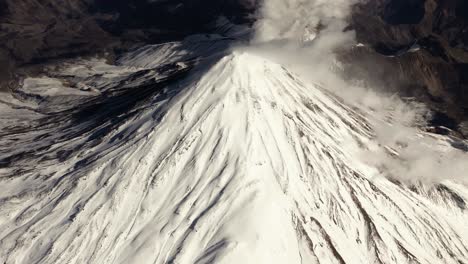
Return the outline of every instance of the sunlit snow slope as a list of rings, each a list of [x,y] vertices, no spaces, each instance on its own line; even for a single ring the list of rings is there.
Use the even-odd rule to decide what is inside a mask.
[[[115,67],[98,60],[90,60],[64,66],[53,76],[27,79],[17,95],[1,103],[0,170],[0,263],[431,263],[468,263],[468,216],[465,203],[468,199],[467,187],[448,181],[437,188],[421,186],[408,187],[376,176],[380,171],[363,163],[350,150],[375,145],[372,127],[366,122],[366,116],[317,85],[305,83],[282,66],[247,51],[221,52],[225,39],[149,46],[125,55]]]

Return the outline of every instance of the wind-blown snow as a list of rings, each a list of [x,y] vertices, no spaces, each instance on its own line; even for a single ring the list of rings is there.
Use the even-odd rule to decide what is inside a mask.
[[[468,190],[464,185],[451,181],[435,186],[408,186],[380,177],[382,168],[373,167],[357,156],[356,152],[386,148],[377,144],[367,115],[348,105],[320,86],[304,82],[284,67],[255,54],[243,51],[222,52],[226,40],[193,39],[186,42],[149,46],[130,53],[119,61],[120,66],[103,66],[97,61],[83,62],[90,71],[88,76],[67,77],[67,72],[82,66],[70,65],[59,74],[45,79],[27,79],[22,89],[23,98],[17,103],[0,103],[2,110],[19,108],[17,119],[32,120],[21,127],[2,120],[0,135],[0,259],[5,263],[432,263],[468,263],[468,216],[466,209]],[[35,95],[50,90],[40,88],[65,79],[86,89],[67,87],[60,92]],[[44,98],[52,104],[66,102],[67,106],[56,112],[45,106]],[[431,140],[449,148],[444,138]],[[399,150],[391,150],[387,155],[395,155]],[[420,137],[431,137],[421,132]]]

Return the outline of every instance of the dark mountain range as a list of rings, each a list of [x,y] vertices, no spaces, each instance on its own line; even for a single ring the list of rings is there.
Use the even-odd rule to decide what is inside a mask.
[[[153,43],[168,40],[174,40],[195,32],[205,32],[209,30],[208,25],[222,15],[238,22],[247,22],[247,15],[253,11],[253,5],[248,1],[236,1],[232,0],[220,1],[211,0],[207,1],[193,0],[175,1],[123,0],[114,1],[108,0],[49,0],[45,1],[27,0],[22,1],[6,0],[0,0],[0,64],[2,68],[0,77],[3,81],[10,79],[17,66],[33,63],[40,63],[52,59],[87,54],[93,54],[125,48],[134,43],[149,42]]]

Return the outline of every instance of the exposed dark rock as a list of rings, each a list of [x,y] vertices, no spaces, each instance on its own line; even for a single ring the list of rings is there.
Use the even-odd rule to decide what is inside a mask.
[[[255,7],[255,1],[243,0],[226,0],[222,1],[208,0],[155,1],[145,0],[48,0],[44,1],[28,0],[0,0],[0,74],[0,89],[6,86],[6,82],[11,79],[17,66],[33,63],[40,63],[53,59],[101,53],[105,51],[109,51],[125,49],[133,43],[154,42],[179,39],[191,33],[208,31],[207,26],[221,15],[225,16],[235,21],[248,21],[248,15]]]
[[[383,17],[385,21],[389,24],[395,25],[406,24],[417,24],[424,18],[425,12],[425,0],[395,0],[391,1],[388,1],[384,8]]]
[[[189,32],[199,31],[204,26],[216,19],[221,15],[225,15],[234,21],[243,22],[247,20],[247,15],[255,6],[248,1],[230,0],[219,1],[209,0],[156,1],[140,0],[97,0],[93,10],[97,12],[113,13],[118,15],[117,21],[108,28],[112,31],[117,32],[130,28],[135,29],[145,29],[155,27],[162,31],[167,30],[179,34],[183,34]]]

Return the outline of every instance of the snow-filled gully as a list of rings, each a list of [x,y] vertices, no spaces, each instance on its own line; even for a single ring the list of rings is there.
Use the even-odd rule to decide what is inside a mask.
[[[184,55],[174,55],[180,45],[146,47],[123,58],[119,67],[103,66],[96,61],[92,62],[99,74],[91,73],[76,81],[93,88],[83,90],[84,95],[45,95],[41,100],[15,99],[0,104],[7,117],[2,118],[0,185],[0,263],[431,263],[468,263],[468,215],[465,208],[468,192],[465,186],[450,181],[437,189],[425,185],[409,187],[376,176],[378,169],[365,164],[349,150],[373,145],[374,132],[363,114],[318,85],[306,83],[282,66],[249,52],[234,51],[217,58],[211,57],[187,73],[184,69],[191,66]],[[107,94],[109,100],[98,108],[89,108],[98,121],[73,113],[73,105],[100,99],[99,94]],[[156,64],[148,63],[169,52],[179,61],[160,61]],[[69,107],[54,112],[42,105],[44,101]],[[156,65],[171,65],[173,72],[167,77],[157,70]],[[145,91],[144,96],[129,103],[136,91]],[[124,85],[131,96],[112,91]],[[16,128],[13,121],[37,125]],[[77,65],[65,68],[62,78]]]

